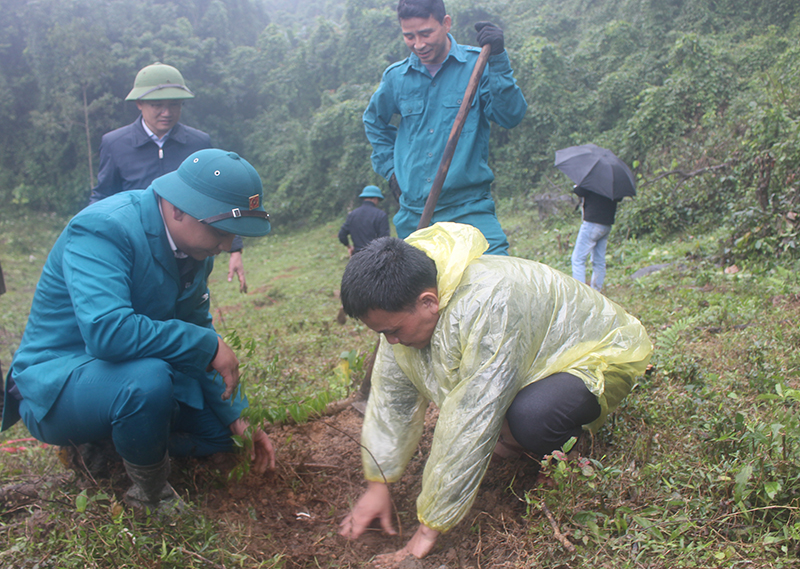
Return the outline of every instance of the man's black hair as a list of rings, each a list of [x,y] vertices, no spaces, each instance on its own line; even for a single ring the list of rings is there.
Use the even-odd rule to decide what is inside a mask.
[[[441,24],[445,16],[446,12],[443,0],[399,0],[397,8],[398,19],[420,18],[425,19],[432,16]]]
[[[419,296],[426,290],[437,287],[437,272],[435,264],[424,252],[395,237],[382,237],[372,241],[349,260],[343,275],[341,285],[341,301],[345,313],[354,318],[361,318],[373,309],[379,309],[389,312],[399,312],[413,308]]]

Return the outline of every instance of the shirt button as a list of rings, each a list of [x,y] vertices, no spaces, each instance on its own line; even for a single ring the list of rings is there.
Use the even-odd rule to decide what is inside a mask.
[[[426,180],[427,182],[431,182],[431,178],[427,178]]]
[[[429,133],[432,134],[434,133],[434,129],[429,129]]]
[[[461,104],[462,100],[460,99],[458,99],[457,102],[459,104]]]
[[[432,157],[432,153],[428,153],[427,155],[428,157]]]
[[[436,81],[432,82],[432,86],[436,87],[434,86],[436,86],[436,82],[434,82]]]

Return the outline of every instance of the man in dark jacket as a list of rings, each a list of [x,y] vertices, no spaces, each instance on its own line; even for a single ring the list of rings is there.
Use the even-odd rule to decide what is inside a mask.
[[[340,229],[338,236],[341,243],[347,246],[350,256],[360,251],[376,238],[390,236],[389,222],[387,214],[377,206],[379,201],[384,199],[381,191],[377,186],[369,185],[364,188],[359,196],[363,201],[360,207],[351,212]],[[352,404],[362,415],[365,408],[365,402],[369,394],[371,383],[371,367],[374,359],[374,355],[365,363],[365,376],[359,390],[361,399]],[[346,321],[346,314],[341,308],[336,320],[343,325]],[[348,234],[352,238],[353,246],[348,242]],[[377,353],[378,344],[375,349]]]
[[[363,201],[360,207],[351,212],[340,229],[338,236],[341,243],[347,247],[351,256],[359,251],[374,239],[390,235],[388,217],[386,213],[378,207],[379,201],[384,199],[380,189],[372,184],[364,188],[359,196]],[[348,235],[352,239],[353,245],[349,243]]]
[[[194,98],[194,94],[188,89],[180,72],[174,67],[156,62],[138,71],[133,88],[125,99],[135,102],[141,114],[133,123],[105,134],[100,144],[100,166],[97,185],[93,188],[89,202],[91,204],[123,191],[146,188],[158,177],[176,170],[185,159],[196,151],[213,147],[208,133],[184,125],[179,122],[183,100]],[[239,280],[241,293],[247,290],[241,251],[243,246],[241,238],[236,236],[230,252],[228,280],[231,282],[234,272]]]

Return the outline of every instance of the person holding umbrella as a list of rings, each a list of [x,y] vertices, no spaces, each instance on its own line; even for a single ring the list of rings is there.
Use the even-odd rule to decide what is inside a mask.
[[[620,200],[613,200],[594,193],[580,186],[575,186],[572,191],[581,198],[582,218],[582,223],[577,236],[571,259],[573,278],[581,282],[586,283],[586,260],[591,254],[592,270],[592,275],[589,283],[591,287],[598,291],[602,290],[606,272],[605,257],[608,239],[615,217],[617,205]]]
[[[589,283],[592,288],[598,291],[602,290],[606,273],[605,257],[608,239],[615,217],[617,205],[624,197],[635,195],[635,184],[633,175],[629,167],[610,151],[592,144],[568,147],[556,152],[555,166],[569,176],[575,184],[573,192],[581,198],[582,214],[582,222],[571,257],[572,271],[573,278],[586,284],[586,260],[591,254],[592,266],[592,275]]]

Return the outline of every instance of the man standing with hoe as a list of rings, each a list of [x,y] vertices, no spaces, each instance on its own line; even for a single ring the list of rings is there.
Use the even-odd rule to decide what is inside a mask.
[[[169,65],[154,63],[143,68],[138,72],[132,89],[126,97],[126,101],[135,101],[141,115],[131,124],[105,134],[100,144],[100,166],[97,185],[93,188],[89,202],[91,204],[122,191],[147,188],[155,178],[176,170],[185,159],[194,152],[212,147],[209,134],[179,123],[183,100],[194,99],[194,94],[189,90],[179,70]],[[247,290],[242,257],[243,241],[237,235],[230,250],[228,281],[236,274],[240,284],[240,291],[244,294]]]
[[[372,161],[374,170],[388,180],[393,193],[400,203],[400,211],[393,217],[398,237],[405,238],[417,228],[448,139],[480,50],[458,44],[450,33],[451,17],[446,14],[443,0],[400,0],[397,11],[404,40],[412,53],[408,58],[387,68],[363,116],[366,134],[373,148]],[[444,184],[433,215],[433,221],[455,221],[479,228],[490,243],[489,254],[507,254],[508,242],[497,219],[490,189],[494,176],[487,162],[491,120],[506,128],[513,128],[523,119],[527,104],[513,76],[501,29],[486,21],[476,24],[479,45],[492,45],[487,70],[482,74],[471,112],[466,117],[458,145],[452,158],[451,172]],[[399,126],[391,125],[394,114],[401,116]]]

